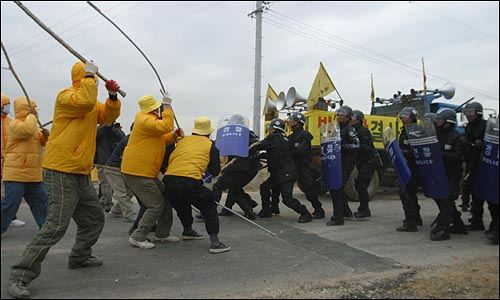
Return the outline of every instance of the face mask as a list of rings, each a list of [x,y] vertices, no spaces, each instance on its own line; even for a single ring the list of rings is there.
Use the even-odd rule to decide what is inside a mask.
[[[10,112],[10,108],[11,104],[7,104],[2,108],[2,112],[5,114],[9,114]]]

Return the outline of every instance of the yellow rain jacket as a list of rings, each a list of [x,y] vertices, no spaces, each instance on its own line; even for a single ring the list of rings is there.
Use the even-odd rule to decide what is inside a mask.
[[[96,145],[96,140],[97,124],[110,124],[119,117],[121,104],[120,100],[113,101],[108,98],[104,104],[97,100],[97,91],[96,80],[93,78],[85,78],[84,62],[77,62],[71,70],[73,86],[59,92],[57,96],[54,112],[53,123],[50,136],[47,142],[45,156],[43,162],[43,168],[67,173],[76,174],[89,175],[92,169]]]
[[[21,97],[14,100],[15,119],[11,122],[7,131],[8,137],[7,145],[5,152],[4,171],[2,179],[5,181],[26,182],[42,182],[42,146],[44,146],[46,141],[37,124],[37,120],[35,115],[29,114],[29,106],[25,97]],[[31,99],[31,107],[36,108],[35,102]]]
[[[4,160],[5,150],[7,143],[7,130],[9,126],[9,125],[12,120],[8,115],[1,113],[1,164],[0,166],[1,170],[1,174],[3,174],[3,164]],[[2,108],[5,104],[10,104],[10,99],[6,94],[2,93],[1,94],[1,104]]]
[[[200,180],[204,174],[210,161],[210,152],[213,142],[204,136],[191,135],[193,136],[186,136],[179,140],[175,150],[174,150],[169,159],[168,167],[165,175],[179,176],[192,178]]]
[[[175,138],[173,130],[173,125],[174,115],[172,110],[169,108],[163,111],[161,120],[155,113],[137,113],[135,119],[133,128],[127,145],[124,151],[121,168],[121,172],[125,174],[149,178],[156,178],[159,172],[165,155],[166,147],[169,144],[175,142]]]

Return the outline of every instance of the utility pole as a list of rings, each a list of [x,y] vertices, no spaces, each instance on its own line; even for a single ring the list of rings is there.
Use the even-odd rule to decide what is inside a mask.
[[[261,136],[260,126],[261,120],[261,70],[262,48],[262,17],[263,7],[264,1],[256,1],[256,10],[247,15],[253,17],[254,14],[256,18],[256,32],[255,55],[255,65],[254,88],[254,95],[253,126],[253,130],[257,135]]]

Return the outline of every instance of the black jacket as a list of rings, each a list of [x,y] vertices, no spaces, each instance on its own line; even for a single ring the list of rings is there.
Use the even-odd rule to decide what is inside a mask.
[[[442,128],[437,128],[437,136],[439,141],[441,153],[442,153],[445,168],[449,183],[450,194],[455,198],[458,197],[460,186],[460,181],[463,174],[463,170],[462,166],[463,162],[463,136],[455,130],[453,126]]]
[[[465,161],[467,162],[467,172],[473,172],[477,170],[478,165],[480,161],[480,157],[483,149],[483,141],[485,133],[487,121],[481,118],[478,118],[472,122],[468,123],[465,129],[464,154]]]
[[[295,164],[292,157],[288,140],[283,132],[279,131],[276,131],[270,134],[255,147],[251,148],[255,151],[265,150],[268,164],[268,169],[275,184],[279,184],[288,181],[296,180],[295,168]]]
[[[115,129],[110,125],[100,125],[97,130],[96,139],[96,149],[95,153],[94,162],[96,164],[104,165],[107,161],[111,155],[115,147],[125,135],[121,129]]]
[[[288,136],[289,141],[293,159],[297,165],[305,166],[309,166],[312,160],[311,146],[311,142],[313,137],[309,132],[304,130],[301,125],[297,125],[292,128],[293,133]]]
[[[344,171],[347,168],[352,168],[355,163],[356,154],[360,148],[360,141],[357,134],[356,130],[352,126],[347,123],[339,123],[340,127],[341,143],[341,147],[342,167]]]
[[[376,150],[373,144],[373,137],[370,131],[360,123],[353,128],[356,130],[358,137],[360,141],[360,145],[359,150],[356,155],[356,164],[358,167],[363,165],[367,163],[371,164],[375,164],[374,159]]]

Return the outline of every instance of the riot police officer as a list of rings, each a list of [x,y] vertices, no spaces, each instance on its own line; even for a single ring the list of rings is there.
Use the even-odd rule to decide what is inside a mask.
[[[303,223],[312,221],[312,216],[305,206],[300,203],[297,199],[293,198],[293,186],[296,179],[295,167],[290,148],[289,142],[285,135],[285,124],[283,120],[276,118],[271,121],[269,129],[270,134],[252,149],[254,151],[265,150],[268,164],[268,169],[270,173],[270,177],[260,185],[260,190],[262,201],[262,209],[259,213],[259,217],[271,217],[271,189],[278,189],[282,197],[284,204],[300,214],[298,222]]]
[[[295,168],[297,176],[297,183],[300,185],[306,196],[306,199],[310,201],[314,209],[312,215],[313,219],[325,218],[325,211],[323,210],[321,202],[319,201],[317,192],[313,186],[313,183],[309,167],[312,160],[311,143],[313,136],[308,131],[304,130],[305,118],[303,114],[299,112],[293,112],[288,119],[290,125],[293,133],[288,136],[292,153],[292,156],[295,162]]]
[[[212,190],[217,196],[218,202],[222,195],[222,191],[228,190],[225,206],[231,209],[235,202],[237,203],[244,212],[246,217],[249,219],[256,219],[257,215],[253,212],[253,208],[257,206],[257,204],[243,189],[257,174],[261,166],[258,156],[241,157],[233,156],[229,156],[229,164],[224,169],[222,175],[218,178],[217,182],[213,185]],[[251,146],[259,141],[258,136],[251,129],[249,132],[249,145]],[[228,210],[224,209],[218,214],[221,216],[230,216],[233,214]]]
[[[400,196],[403,206],[405,217],[402,225],[395,230],[403,232],[417,232],[417,225],[422,225],[422,222],[419,211],[418,199],[417,195],[418,181],[417,168],[412,148],[411,148],[409,139],[405,125],[417,122],[418,116],[418,111],[412,107],[404,107],[398,115],[403,124],[399,138],[399,144],[402,152],[406,160],[411,173],[411,177],[404,189],[400,188],[399,191]]]
[[[445,240],[449,239],[449,233],[462,234],[467,234],[467,229],[461,218],[461,213],[456,209],[455,201],[458,197],[460,192],[460,183],[463,172],[462,166],[463,162],[463,136],[455,130],[456,120],[456,112],[448,108],[444,108],[438,111],[435,125],[442,155],[445,169],[448,180],[449,196],[445,199],[434,199],[439,207],[439,214],[431,229],[431,240]]]
[[[351,124],[356,131],[360,142],[360,147],[355,157],[356,163],[356,167],[358,171],[358,175],[355,181],[355,188],[358,194],[360,203],[359,210],[353,214],[357,218],[363,218],[370,217],[371,213],[368,202],[370,201],[368,190],[369,184],[374,174],[376,168],[377,162],[375,158],[376,150],[373,144],[373,137],[369,130],[363,126],[364,114],[358,110],[354,110],[353,112]]]
[[[356,132],[353,127],[349,124],[353,113],[352,109],[348,106],[344,105],[339,108],[336,112],[337,120],[340,126],[341,144],[341,155],[342,177],[342,184],[340,189],[333,190],[329,190],[333,205],[334,213],[330,220],[326,225],[329,226],[344,225],[344,217],[352,217],[352,212],[349,207],[348,203],[348,199],[344,189],[351,173],[355,166],[355,155],[360,146],[360,142]]]
[[[471,102],[464,107],[463,112],[468,120],[468,123],[465,128],[465,147],[466,175],[467,179],[464,185],[464,193],[470,193],[472,196],[472,203],[471,210],[472,216],[471,223],[467,226],[469,230],[476,231],[485,230],[483,220],[484,204],[484,200],[474,191],[475,181],[477,174],[481,154],[483,146],[483,141],[487,122],[483,118],[483,108],[481,104],[477,102]]]

